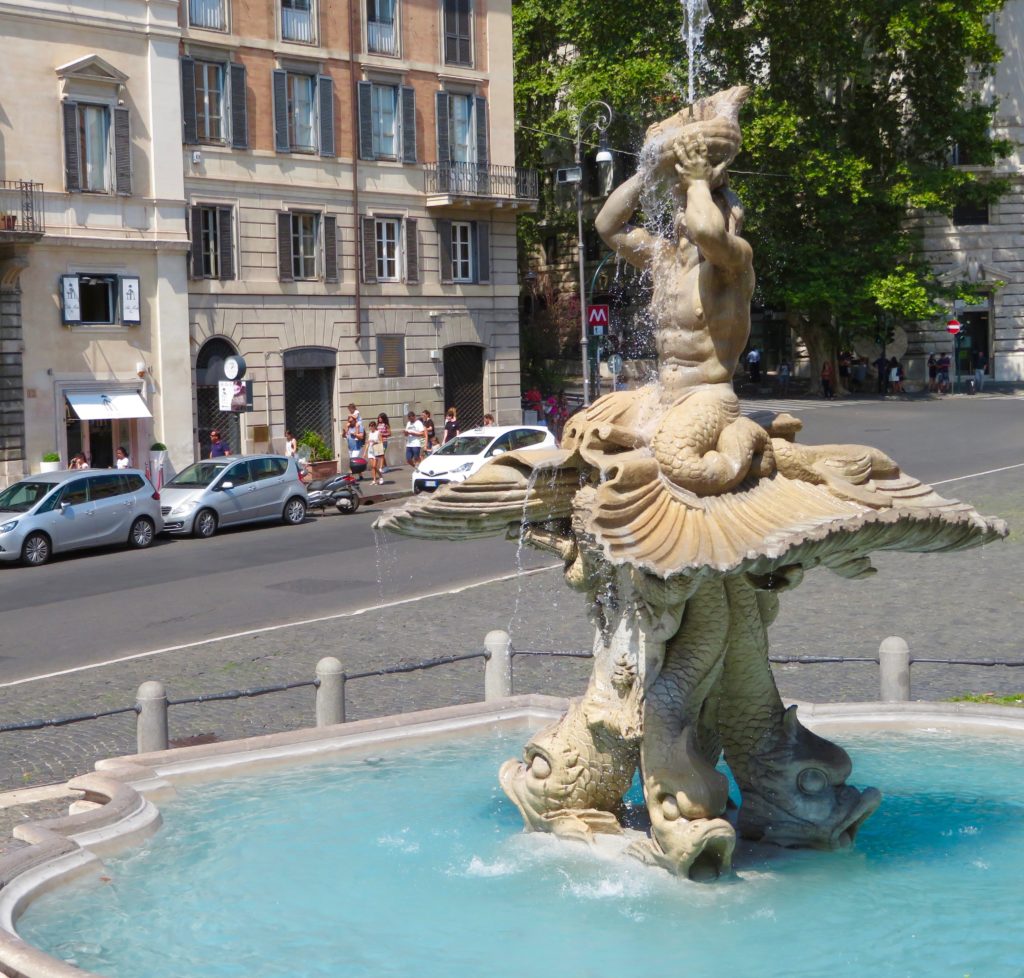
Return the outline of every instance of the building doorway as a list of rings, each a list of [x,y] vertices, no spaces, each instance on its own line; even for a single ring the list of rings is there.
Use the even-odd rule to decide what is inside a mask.
[[[462,430],[482,424],[484,411],[483,383],[484,377],[483,347],[469,345],[448,346],[444,351],[444,409],[456,407]]]
[[[210,446],[210,431],[216,430],[232,454],[240,454],[242,450],[240,417],[238,413],[220,411],[218,383],[224,379],[223,364],[225,359],[238,353],[233,345],[224,339],[216,338],[207,341],[200,350],[196,363],[197,430],[200,458],[209,458]]]
[[[335,450],[333,410],[337,351],[331,348],[305,347],[285,351],[283,355],[284,366],[285,426],[301,439],[306,432],[313,432],[321,438],[331,450]]]
[[[960,353],[960,376],[973,374],[975,359],[979,351],[985,354],[987,363],[986,374],[993,377],[989,333],[989,311],[985,310],[964,311],[960,314],[961,328],[959,347]]]

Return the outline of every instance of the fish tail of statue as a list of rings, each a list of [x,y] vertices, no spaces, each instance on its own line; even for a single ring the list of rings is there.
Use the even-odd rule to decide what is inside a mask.
[[[748,578],[736,577],[728,579],[730,634],[723,672],[721,694],[731,705],[719,723],[725,758],[741,790],[742,800],[737,823],[738,831],[745,838],[786,846],[832,849],[850,846],[858,829],[880,804],[881,796],[875,788],[859,790],[845,782],[853,770],[849,756],[841,747],[805,729],[797,718],[795,706],[786,709],[777,690],[768,659],[767,625],[777,613],[778,597],[773,593],[756,590]]]

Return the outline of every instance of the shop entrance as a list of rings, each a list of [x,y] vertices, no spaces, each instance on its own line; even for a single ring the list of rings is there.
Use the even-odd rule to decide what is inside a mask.
[[[444,349],[444,409],[455,407],[463,430],[483,423],[484,403],[483,390],[484,372],[482,347],[469,345],[456,345]]]

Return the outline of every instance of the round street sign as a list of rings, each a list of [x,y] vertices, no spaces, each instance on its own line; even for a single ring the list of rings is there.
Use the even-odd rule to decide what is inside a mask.
[[[946,328],[949,333],[955,335],[961,331],[961,323],[954,317],[947,322]]]
[[[623,359],[621,355],[616,353],[611,355],[608,359],[608,367],[611,374],[616,377],[621,374],[623,366]]]

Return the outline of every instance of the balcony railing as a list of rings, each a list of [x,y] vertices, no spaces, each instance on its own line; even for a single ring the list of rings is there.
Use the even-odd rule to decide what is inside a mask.
[[[0,237],[6,232],[13,232],[27,234],[41,234],[45,231],[44,224],[42,202],[43,184],[26,181],[0,181]]]
[[[538,175],[536,170],[504,166],[451,162],[447,163],[429,163],[425,165],[425,192],[429,195],[445,194],[443,195],[528,200],[536,200],[538,196]]]
[[[367,27],[369,52],[390,55],[397,55],[397,34],[394,21],[369,21]]]

